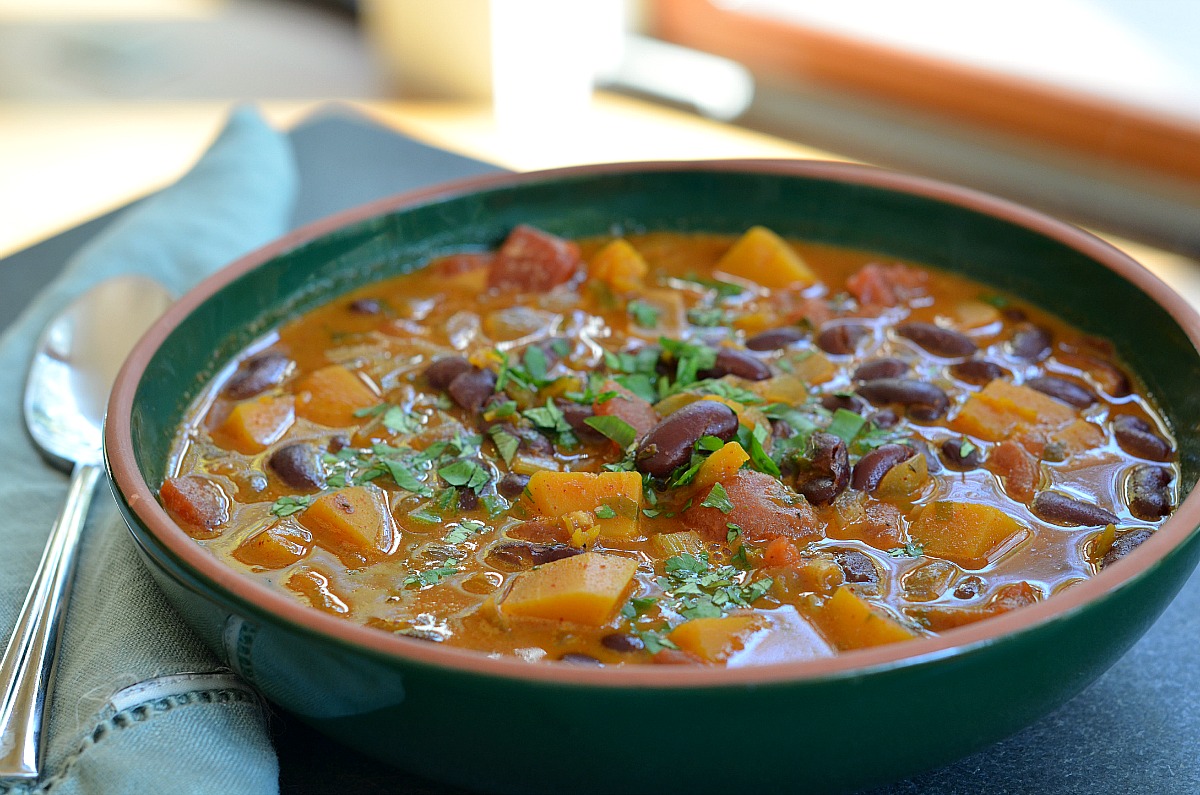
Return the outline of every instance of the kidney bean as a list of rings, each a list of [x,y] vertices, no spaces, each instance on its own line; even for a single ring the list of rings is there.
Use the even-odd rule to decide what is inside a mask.
[[[1052,343],[1052,336],[1046,328],[1029,323],[1022,323],[1015,331],[1007,344],[1009,352],[1015,358],[1030,362],[1040,361],[1050,354]]]
[[[781,419],[774,419],[769,421],[771,426],[772,437],[777,440],[786,439],[795,435],[795,430],[789,423]]]
[[[862,415],[869,409],[869,405],[866,400],[856,395],[840,394],[829,394],[821,396],[821,405],[827,410],[833,412],[842,409]]]
[[[477,412],[494,392],[497,381],[496,375],[491,370],[472,368],[462,372],[455,376],[446,389],[452,400],[461,407],[471,412]]]
[[[522,495],[530,480],[529,476],[510,472],[501,477],[497,484],[497,491],[503,496],[512,499]]]
[[[978,350],[977,346],[971,338],[957,331],[930,323],[918,322],[907,322],[894,327],[897,334],[912,341],[925,350],[936,355],[951,358],[970,356]]]
[[[305,491],[315,491],[325,487],[326,479],[319,452],[314,446],[301,442],[278,448],[268,459],[268,464],[284,483],[295,489]]]
[[[1123,558],[1151,537],[1154,533],[1147,529],[1139,529],[1122,534],[1115,539],[1110,548],[1100,562],[1100,568],[1102,569]]]
[[[760,381],[772,377],[772,372],[767,364],[745,351],[720,346],[717,350],[716,358],[713,367],[701,371],[697,374],[702,378],[718,378],[729,375],[751,381]]]
[[[1134,415],[1121,414],[1113,418],[1112,425],[1114,436],[1120,447],[1128,453],[1135,456],[1156,461],[1166,461],[1170,459],[1172,452],[1170,444],[1156,432],[1149,422],[1142,418]]]
[[[1029,387],[1077,408],[1085,408],[1095,403],[1097,398],[1092,391],[1072,381],[1054,376],[1040,376],[1026,380],[1025,385]]]
[[[510,433],[518,439],[519,444],[518,449],[524,452],[545,456],[553,455],[555,451],[553,443],[543,434],[532,428],[521,427],[508,429]]]
[[[868,418],[876,426],[882,428],[890,428],[896,425],[899,421],[899,417],[891,408],[885,408],[872,412]]]
[[[473,511],[479,506],[479,498],[475,491],[466,487],[461,486],[457,488],[457,501],[458,509],[462,511]]]
[[[980,449],[964,437],[946,439],[941,446],[942,455],[950,468],[959,471],[967,471],[975,469],[981,466],[983,459]],[[966,447],[967,453],[963,452]]]
[[[336,454],[341,450],[350,446],[351,442],[350,437],[344,434],[336,434],[328,439],[327,448],[328,452]]]
[[[551,562],[580,554],[585,550],[563,544],[546,544],[524,541],[506,541],[497,544],[490,550],[487,557],[489,562],[507,570],[522,569]]]
[[[985,583],[983,579],[976,575],[970,575],[960,580],[953,593],[956,598],[965,600],[974,598],[984,591]]]
[[[673,470],[689,461],[696,441],[705,436],[715,436],[726,442],[735,437],[738,427],[738,418],[734,411],[723,404],[708,400],[701,400],[690,404],[669,415],[652,428],[637,446],[636,465],[639,471],[658,477],[667,477]]]
[[[913,450],[907,446],[896,444],[888,444],[879,447],[869,452],[860,459],[853,469],[851,482],[854,487],[860,491],[871,492],[878,488],[880,482],[887,473],[896,465],[911,458],[914,454]]]
[[[993,362],[981,359],[972,359],[967,361],[954,364],[950,366],[949,371],[952,376],[957,379],[973,385],[985,385],[991,381],[1009,374],[1007,370]]]
[[[595,415],[593,406],[559,398],[555,398],[554,402],[556,406],[563,414],[566,421],[581,440],[591,442],[599,441],[606,438],[592,427],[586,424],[585,420]]]
[[[254,396],[282,383],[287,376],[292,366],[292,362],[288,357],[278,353],[265,353],[242,362],[237,370],[226,383],[221,393],[228,398],[239,400]]]
[[[596,658],[586,654],[572,652],[563,654],[558,660],[562,662],[580,665],[584,665],[598,667],[603,667],[604,665],[601,661]]]
[[[879,572],[872,558],[859,550],[839,550],[833,553],[834,560],[842,571],[847,582],[876,584],[879,580]]]
[[[861,341],[871,333],[869,328],[865,325],[853,323],[834,323],[825,325],[816,336],[816,345],[826,352],[837,355],[844,355],[853,354]]]
[[[436,360],[426,367],[423,374],[430,386],[436,389],[443,390],[447,389],[457,376],[474,368],[466,358],[459,356],[448,356]]]
[[[835,435],[823,432],[815,432],[810,439],[808,456],[809,466],[798,474],[794,489],[814,505],[829,505],[849,484],[851,471],[846,442]]]
[[[919,419],[934,419],[943,415],[949,406],[949,399],[943,391],[935,385],[913,379],[893,378],[884,378],[863,383],[857,389],[858,394],[875,404],[888,403],[897,403],[907,407],[911,415]]]
[[[890,357],[865,362],[854,371],[853,379],[859,381],[869,381],[884,378],[897,378],[908,372],[910,366],[901,359]]]
[[[1153,521],[1165,516],[1170,512],[1172,505],[1170,486],[1175,474],[1168,468],[1141,464],[1132,468],[1127,478],[1125,486],[1127,501],[1131,513],[1138,518],[1147,521]]]
[[[645,646],[643,641],[635,635],[621,632],[613,632],[603,636],[600,640],[601,645],[611,650],[619,652],[635,652],[643,650]]]
[[[797,327],[781,327],[764,331],[748,338],[745,343],[746,348],[759,352],[781,350],[803,339],[806,335]]]
[[[1046,521],[1056,524],[1066,524],[1088,526],[1101,526],[1115,523],[1119,520],[1113,513],[1096,505],[1055,492],[1045,491],[1037,494],[1032,501],[1031,508],[1033,514]]]
[[[380,314],[383,310],[383,303],[377,299],[371,298],[361,298],[353,301],[346,307],[352,314],[367,315],[375,315]]]

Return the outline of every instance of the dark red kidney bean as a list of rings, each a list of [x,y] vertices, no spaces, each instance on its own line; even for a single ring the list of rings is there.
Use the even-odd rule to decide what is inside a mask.
[[[1127,478],[1125,486],[1127,503],[1133,516],[1146,521],[1154,521],[1170,513],[1172,506],[1170,486],[1175,474],[1168,468],[1141,464],[1132,468]]]
[[[953,593],[956,598],[965,600],[974,598],[984,591],[985,585],[983,579],[976,575],[970,575],[960,580]]]
[[[636,465],[638,470],[660,478],[669,476],[673,470],[689,461],[696,441],[705,436],[715,436],[728,443],[735,436],[738,428],[738,418],[734,411],[723,404],[708,400],[701,400],[690,404],[669,415],[652,428],[637,446]]]
[[[497,491],[503,496],[512,499],[522,495],[530,480],[529,476],[510,472],[501,477],[497,484]]]
[[[457,499],[458,509],[462,511],[474,511],[479,505],[479,498],[475,491],[469,488],[460,486],[456,488],[458,492]]]
[[[460,356],[451,356],[438,359],[426,367],[423,374],[430,386],[436,389],[443,390],[447,389],[456,377],[475,368],[466,358]]]
[[[803,339],[806,335],[797,327],[781,327],[761,332],[747,339],[745,343],[746,348],[759,352],[782,350]]]
[[[772,373],[768,365],[751,354],[744,351],[725,347],[717,348],[716,358],[713,367],[701,371],[697,374],[702,378],[718,378],[729,375],[751,381],[760,381],[771,377]]]
[[[471,412],[477,412],[494,392],[497,381],[496,375],[491,370],[471,368],[454,377],[446,389],[451,399],[461,407]]]
[[[337,434],[329,438],[327,445],[328,452],[336,454],[341,450],[350,446],[351,442],[349,436],[342,434]]]
[[[1037,494],[1031,504],[1031,511],[1038,517],[1051,523],[1087,526],[1100,526],[1117,523],[1118,519],[1113,513],[1096,505],[1055,492],[1045,491]]]
[[[849,485],[851,471],[846,442],[835,435],[823,432],[815,432],[809,441],[808,466],[798,473],[794,488],[814,505],[828,505]]]
[[[977,345],[970,337],[957,331],[930,323],[918,322],[908,322],[895,326],[895,332],[900,336],[912,341],[925,350],[936,355],[949,358],[969,356],[977,351]]]
[[[897,378],[908,372],[909,364],[900,359],[889,357],[865,362],[854,371],[853,379],[859,381],[869,381],[884,378]]]
[[[584,665],[598,667],[604,667],[604,664],[596,658],[585,654],[572,652],[563,654],[558,661],[579,665]]]
[[[555,451],[553,443],[544,435],[534,428],[512,428],[509,432],[518,439],[519,444],[518,449],[531,454],[547,456],[552,455]]]
[[[606,438],[593,428],[586,424],[585,420],[594,416],[594,409],[592,405],[578,403],[564,399],[556,398],[554,402],[556,406],[562,413],[566,421],[581,440],[588,442],[595,442]]]
[[[994,379],[1003,377],[1009,374],[1007,370],[995,363],[981,359],[972,359],[967,361],[954,364],[949,367],[950,374],[957,379],[973,385],[985,385]]]
[[[380,314],[383,310],[383,305],[380,300],[372,298],[361,298],[353,301],[347,307],[350,312],[354,314],[365,315],[375,315]]]
[[[1097,398],[1092,391],[1072,381],[1054,376],[1040,376],[1026,380],[1025,385],[1042,393],[1078,408],[1085,408],[1096,402]]]
[[[489,563],[505,570],[525,569],[535,565],[540,565],[576,555],[581,553],[585,550],[562,544],[543,544],[525,541],[506,541],[496,544],[488,553],[487,558]]]
[[[777,440],[786,439],[795,435],[795,430],[789,423],[781,419],[770,420],[772,433],[772,437]]]
[[[285,380],[292,366],[292,362],[288,357],[278,353],[265,353],[242,362],[238,369],[225,384],[221,394],[231,399],[240,400],[254,396],[280,384]]]
[[[935,385],[913,379],[893,378],[885,378],[866,382],[858,386],[857,393],[874,404],[896,403],[907,407],[911,415],[920,419],[934,419],[943,415],[949,406],[949,400],[946,394]]]
[[[1133,415],[1121,414],[1113,418],[1112,425],[1114,436],[1120,447],[1128,453],[1138,457],[1156,461],[1166,461],[1171,458],[1172,452],[1171,445],[1155,431],[1153,427],[1143,418]]]
[[[833,553],[834,560],[842,571],[846,581],[854,583],[870,583],[875,584],[879,582],[879,572],[872,558],[859,550],[839,550]]]
[[[879,447],[869,452],[860,459],[853,469],[851,482],[855,489],[869,493],[875,491],[883,477],[896,465],[911,458],[914,454],[913,450],[907,446],[896,444],[888,444]]]
[[[1023,323],[1015,331],[1007,344],[1008,352],[1016,358],[1024,361],[1033,362],[1042,360],[1051,353],[1052,337],[1048,329],[1029,323]]]
[[[941,447],[942,456],[946,461],[948,467],[957,471],[967,471],[979,468],[983,462],[982,452],[978,447],[964,438],[952,438],[944,440]]]
[[[834,412],[840,409],[850,411],[862,415],[869,409],[869,405],[866,400],[856,395],[840,394],[836,393],[821,396],[821,405],[830,412]]]
[[[1122,534],[1115,539],[1110,548],[1100,562],[1100,568],[1102,569],[1123,558],[1151,537],[1153,532],[1147,529],[1139,529]]]
[[[825,325],[816,336],[816,345],[829,354],[846,355],[853,354],[861,341],[871,333],[869,328],[865,325],[853,323],[834,323]]]
[[[871,413],[868,419],[876,426],[882,428],[890,428],[896,425],[900,419],[896,413],[890,408],[884,408]]]
[[[624,653],[635,652],[644,650],[645,646],[644,642],[637,636],[629,633],[617,632],[613,632],[603,636],[600,640],[601,645],[611,650]]]
[[[297,442],[277,449],[268,459],[268,465],[286,485],[294,489],[305,491],[321,490],[326,484],[326,477],[318,449],[309,443]]]

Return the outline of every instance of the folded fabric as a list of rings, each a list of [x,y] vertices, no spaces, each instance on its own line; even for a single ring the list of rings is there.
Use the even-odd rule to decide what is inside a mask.
[[[268,737],[264,705],[182,623],[143,568],[106,486],[97,489],[81,550],[49,714],[44,778],[35,785],[0,786],[0,792],[51,791],[58,793],[277,793],[278,765]],[[138,273],[158,279],[177,295],[230,261],[286,231],[298,183],[290,142],[250,108],[238,108],[200,161],[180,181],[133,206],[75,256],[59,276],[0,338],[0,500],[0,530],[4,553],[0,558],[0,631],[10,634],[49,531],[66,494],[68,477],[43,463],[22,427],[21,394],[34,342],[52,315],[90,286],[117,273]]]

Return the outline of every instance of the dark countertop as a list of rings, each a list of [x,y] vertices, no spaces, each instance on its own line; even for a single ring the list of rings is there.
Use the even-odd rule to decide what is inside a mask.
[[[873,791],[871,795],[908,795],[912,793],[1040,793],[1050,795],[1089,793],[1152,793],[1177,795],[1200,793],[1200,575],[1196,573],[1150,631],[1104,675],[1073,700],[1012,737],[946,767]],[[297,226],[369,200],[438,182],[499,169],[419,143],[333,105],[291,131],[301,172],[301,188],[293,224]],[[337,792],[374,793],[432,793],[449,791],[442,786],[386,766],[323,737],[296,720],[276,712],[271,728],[280,756],[282,793],[294,795]],[[114,213],[89,222],[0,261],[0,328],[6,327],[31,295],[50,279],[75,250],[112,219]]]

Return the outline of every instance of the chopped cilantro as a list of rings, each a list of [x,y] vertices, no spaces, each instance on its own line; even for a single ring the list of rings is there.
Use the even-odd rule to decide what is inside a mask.
[[[620,374],[614,377],[615,381],[637,396],[651,403],[659,402],[659,394],[653,378],[643,373]]]
[[[914,542],[908,542],[902,547],[893,548],[888,550],[888,554],[893,557],[922,557],[924,553],[922,544]]]
[[[681,279],[671,280],[681,282],[683,286],[694,285],[714,292],[716,298],[720,300],[740,295],[746,290],[742,287],[732,283],[714,279],[702,278],[694,274],[689,274]]]
[[[304,495],[296,496],[289,495],[278,498],[269,511],[274,515],[280,517],[287,517],[305,510],[311,504],[315,497],[310,495]]]
[[[964,439],[961,444],[959,450],[959,455],[964,459],[977,450],[977,446],[970,441],[971,440]]]
[[[585,418],[584,423],[617,444],[622,450],[626,449],[635,442],[637,433],[635,428],[625,421],[615,416],[594,416]]]
[[[717,327],[725,324],[727,319],[725,311],[719,307],[705,306],[697,306],[687,310],[687,319],[690,324],[700,327]]]
[[[488,512],[489,518],[493,518],[501,514],[510,507],[509,502],[499,495],[481,495],[480,501]]]
[[[478,461],[467,459],[459,459],[438,468],[438,475],[450,485],[467,487],[477,492],[491,481],[491,474],[487,467]]]
[[[621,609],[620,613],[624,617],[631,620],[649,611],[657,602],[657,598],[653,597],[631,597]]]
[[[485,529],[486,525],[477,521],[468,519],[462,521],[451,528],[450,532],[444,538],[445,543],[452,545],[457,545],[465,541]]]
[[[403,587],[407,588],[412,586],[423,587],[433,586],[442,582],[447,578],[459,572],[456,559],[448,559],[439,567],[421,572],[410,573],[403,581]]]
[[[998,309],[1006,309],[1011,303],[1007,297],[997,294],[986,294],[980,296],[979,300],[992,306]]]
[[[715,436],[703,436],[695,444],[696,449],[711,452],[721,449],[725,443],[719,438]]]
[[[734,507],[729,498],[724,486],[719,482],[714,484],[707,497],[701,502],[701,506],[715,508],[725,514],[731,513]]]
[[[617,513],[614,508],[608,505],[599,505],[594,511],[595,516],[600,519],[611,519],[616,517]]]
[[[651,654],[655,654],[664,649],[668,649],[677,650],[679,647],[672,641],[660,632],[647,630],[634,632],[642,641],[647,652]]]
[[[839,437],[848,444],[852,443],[867,424],[867,420],[855,412],[840,408],[834,412],[832,421],[826,430],[829,433]]]
[[[441,524],[442,520],[441,517],[431,512],[427,509],[423,507],[410,512],[409,516],[418,521],[428,524]]]
[[[530,345],[524,351],[522,359],[525,371],[530,381],[539,385],[545,381],[549,364],[544,350],[536,345]]]
[[[750,464],[757,470],[776,478],[781,477],[781,471],[773,459],[766,453],[764,444],[770,433],[766,426],[759,424],[751,431],[743,430],[746,426],[739,427],[739,441],[747,451],[750,457]]]
[[[713,567],[704,559],[685,553],[668,559],[664,565],[665,576],[659,579],[659,584],[672,600],[671,608],[686,618],[693,618],[719,615],[738,607],[750,607],[753,602],[767,593],[773,582],[771,578],[764,578],[751,582],[745,582],[749,574],[731,565]]]
[[[665,352],[674,360],[676,365],[674,382],[671,387],[675,392],[698,381],[698,373],[713,367],[716,361],[717,351],[711,347],[660,337],[659,342]]]
[[[501,425],[493,425],[488,431],[501,457],[507,465],[511,465],[512,460],[518,449],[520,444],[519,438],[508,432]]]
[[[650,304],[640,300],[630,301],[627,307],[628,313],[633,317],[636,324],[645,329],[653,329],[657,327],[658,321],[662,310]]]

